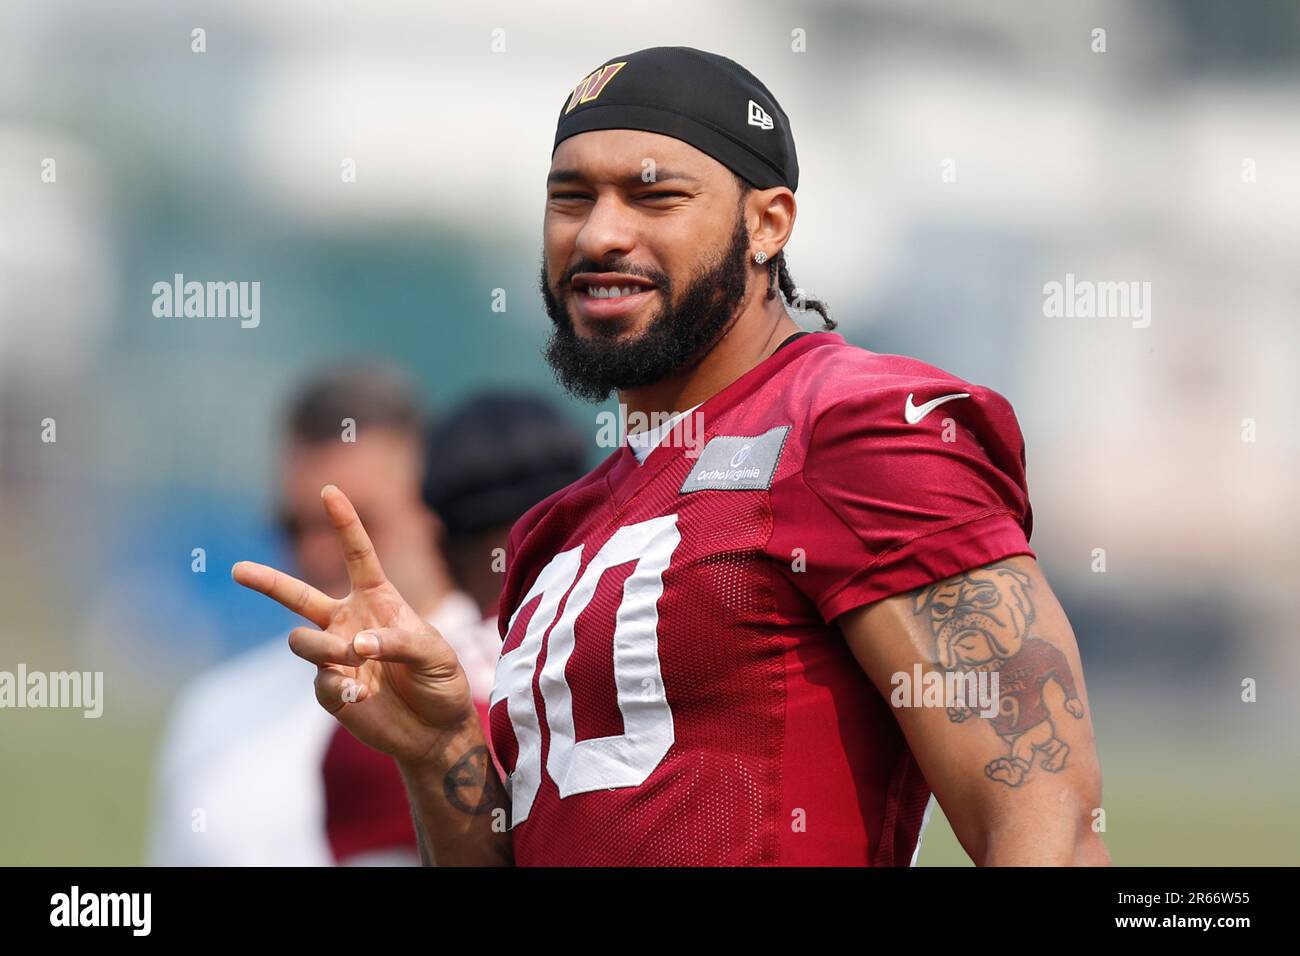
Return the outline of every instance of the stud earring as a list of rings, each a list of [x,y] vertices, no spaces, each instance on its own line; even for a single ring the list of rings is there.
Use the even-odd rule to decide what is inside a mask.
[[[764,263],[768,260],[768,256],[766,252],[759,250],[754,254],[753,258],[755,263],[760,265]]]

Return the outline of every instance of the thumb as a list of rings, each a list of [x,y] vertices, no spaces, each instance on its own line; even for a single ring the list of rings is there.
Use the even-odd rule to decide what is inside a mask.
[[[431,628],[426,632],[414,632],[397,628],[371,628],[357,633],[352,640],[352,648],[358,656],[365,659],[398,663],[419,667],[435,666],[455,661],[455,655],[441,635]]]

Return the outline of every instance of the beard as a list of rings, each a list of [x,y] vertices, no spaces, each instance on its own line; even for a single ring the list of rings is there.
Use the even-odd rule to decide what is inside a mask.
[[[599,323],[590,337],[578,336],[566,304],[573,292],[558,301],[547,279],[548,270],[544,254],[539,282],[545,308],[555,327],[543,352],[559,384],[575,397],[595,404],[604,401],[613,390],[649,385],[686,370],[703,358],[728,330],[743,303],[747,286],[749,238],[743,216],[738,213],[728,246],[713,263],[708,263],[690,280],[677,300],[669,277],[662,272],[604,266],[584,260],[566,272],[558,286],[572,291],[571,278],[579,272],[618,271],[653,281],[663,303],[642,333],[629,340],[620,339],[621,322],[613,321]]]

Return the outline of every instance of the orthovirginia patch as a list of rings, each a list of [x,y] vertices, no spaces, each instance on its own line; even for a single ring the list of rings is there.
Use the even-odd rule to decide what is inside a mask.
[[[791,425],[776,427],[758,436],[716,436],[707,443],[694,467],[682,485],[680,492],[685,493],[703,490],[767,490],[771,484]]]

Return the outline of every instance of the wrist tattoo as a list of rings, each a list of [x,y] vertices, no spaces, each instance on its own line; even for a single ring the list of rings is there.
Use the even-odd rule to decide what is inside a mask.
[[[488,748],[484,745],[478,745],[471,748],[453,764],[444,777],[443,784],[444,794],[449,804],[464,813],[471,815],[487,814],[500,807],[505,807],[504,792],[499,780]]]

